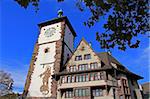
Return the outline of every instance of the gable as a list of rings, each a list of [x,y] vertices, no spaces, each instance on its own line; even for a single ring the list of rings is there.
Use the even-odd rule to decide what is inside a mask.
[[[101,60],[92,49],[90,45],[83,39],[82,39],[77,48],[69,60],[66,64],[66,66],[65,64],[66,68],[70,68],[68,67],[75,65],[77,66],[82,64],[86,64],[91,65],[89,64],[97,62],[99,67],[101,67]],[[81,60],[77,60],[80,58],[81,58]],[[79,56],[81,57],[78,57]],[[88,59],[89,58],[91,59]]]

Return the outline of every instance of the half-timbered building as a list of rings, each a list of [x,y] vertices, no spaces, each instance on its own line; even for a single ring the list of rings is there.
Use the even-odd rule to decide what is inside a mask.
[[[23,97],[27,98],[36,99],[94,99],[142,99],[141,93],[139,89],[137,80],[138,80],[143,78],[131,72],[117,60],[108,52],[102,52],[98,53],[93,50],[91,45],[87,43],[84,39],[82,39],[75,51],[74,48],[74,41],[76,34],[74,30],[67,17],[62,16],[51,20],[40,23],[39,26],[40,32],[36,43],[34,49],[29,69],[23,93]]]

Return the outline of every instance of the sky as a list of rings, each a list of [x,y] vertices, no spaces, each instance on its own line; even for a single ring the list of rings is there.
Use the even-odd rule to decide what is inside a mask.
[[[83,22],[87,20],[90,15],[89,11],[87,10],[84,12],[80,12],[73,2],[76,0],[65,0],[65,2],[61,3],[55,2],[58,0],[41,0],[39,7],[40,10],[36,13],[35,12],[34,7],[30,6],[26,9],[23,8],[19,5],[13,0],[0,0],[0,70],[3,70],[11,74],[11,76],[14,80],[14,92],[22,92],[23,90],[27,74],[31,58],[35,42],[36,42],[39,31],[39,29],[37,25],[38,24],[42,22],[50,20],[57,17],[57,13],[58,9],[62,9],[64,13],[64,16],[67,16],[69,20],[77,34],[77,36],[75,40],[75,47],[77,46],[80,41],[83,37],[85,38],[87,42],[91,42],[92,43],[92,47],[95,52],[104,52],[105,50],[100,48],[99,44],[96,40],[96,36],[95,32],[99,31],[100,32],[104,32],[103,24],[107,21],[105,17],[101,17],[99,22],[94,25],[94,27],[90,28],[83,26]],[[112,55],[127,68],[131,71],[145,78],[139,81],[140,84],[150,81],[149,78],[150,72],[149,74],[150,63],[149,59],[150,53],[149,39],[145,36],[140,35],[139,37],[141,41],[140,47],[136,49],[128,49],[124,52],[125,51],[121,51],[116,48],[112,49]]]

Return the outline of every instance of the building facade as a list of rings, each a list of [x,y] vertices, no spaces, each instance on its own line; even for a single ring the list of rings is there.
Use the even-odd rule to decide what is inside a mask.
[[[24,97],[29,98],[34,98],[43,99],[47,98],[54,99],[143,99],[138,85],[137,79],[138,80],[143,78],[131,72],[127,69],[119,62],[109,53],[105,52],[99,53],[95,53],[91,46],[83,38],[74,52],[74,38],[77,36],[69,21],[66,17],[60,17],[55,19],[45,22],[39,24],[40,32],[37,42],[36,42],[30,65],[23,94]]]

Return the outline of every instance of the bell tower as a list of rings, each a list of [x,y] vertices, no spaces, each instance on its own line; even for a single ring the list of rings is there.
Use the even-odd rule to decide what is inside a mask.
[[[74,49],[74,39],[76,36],[76,34],[69,21],[67,17],[60,15],[58,16],[60,17],[38,24],[40,31],[37,41],[35,45],[28,73],[24,89],[23,95],[27,97],[34,98],[38,97],[39,98],[47,98],[45,97],[52,98],[56,98],[57,88],[57,80],[56,80],[54,75],[60,72],[63,66],[66,62],[68,57],[71,56]],[[61,10],[59,13],[63,14],[62,13]]]

